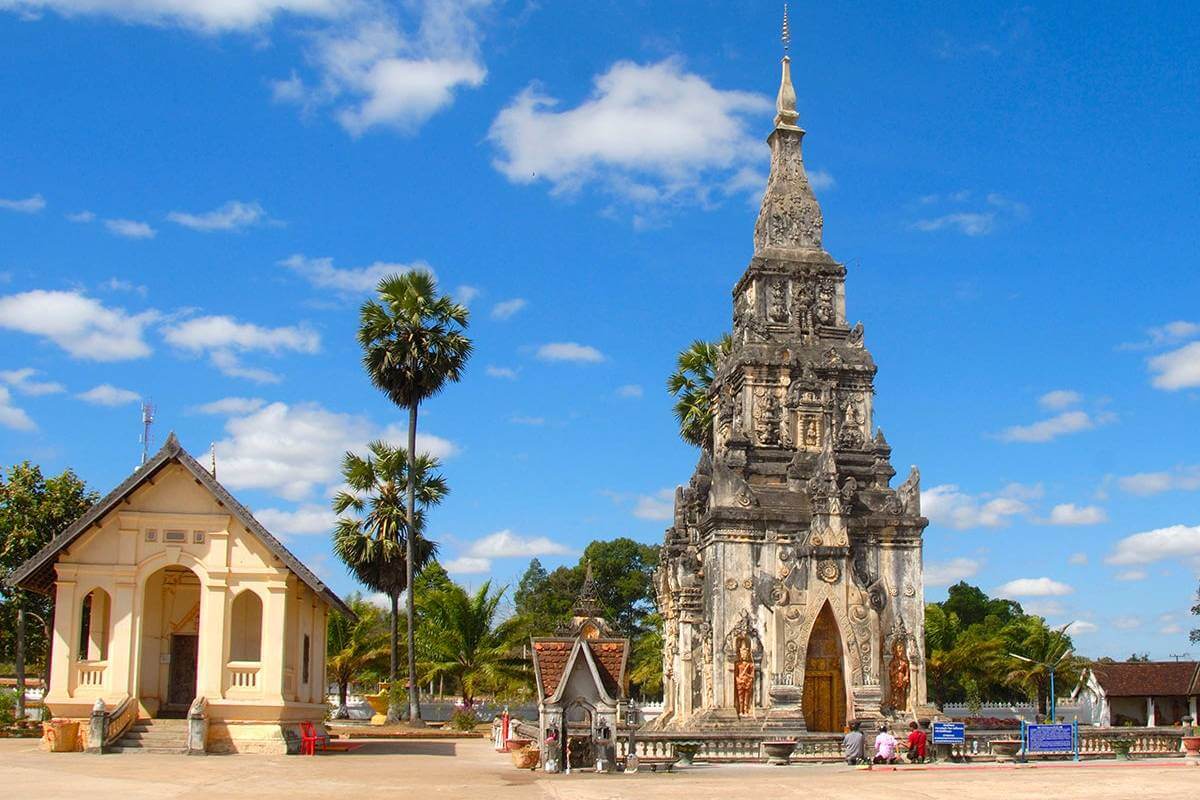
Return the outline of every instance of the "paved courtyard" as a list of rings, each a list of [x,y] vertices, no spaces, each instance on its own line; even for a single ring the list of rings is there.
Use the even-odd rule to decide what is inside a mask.
[[[761,765],[698,766],[672,774],[550,776],[513,769],[507,756],[494,753],[486,740],[369,742],[357,752],[316,757],[110,755],[44,754],[30,740],[0,740],[0,775],[8,796],[36,798],[157,798],[256,798],[338,798],[379,797],[384,790],[402,790],[406,797],[487,800],[542,797],[587,800],[678,798],[778,798],[803,793],[806,798],[854,798],[875,796],[1000,798],[1049,797],[1173,799],[1193,791],[1200,772],[1177,761],[1147,761],[1121,765],[1103,762],[1025,767],[992,766],[860,771],[832,765],[778,768]]]

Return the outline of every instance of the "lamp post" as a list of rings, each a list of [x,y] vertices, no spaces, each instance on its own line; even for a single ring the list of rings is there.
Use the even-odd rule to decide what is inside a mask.
[[[1007,654],[1011,657],[1029,663],[1045,667],[1049,671],[1050,714],[1050,722],[1057,722],[1056,711],[1055,674],[1056,669],[1067,657],[1073,653],[1073,649],[1069,649],[1056,660],[1050,664],[1042,662],[1020,655],[1013,653]]]

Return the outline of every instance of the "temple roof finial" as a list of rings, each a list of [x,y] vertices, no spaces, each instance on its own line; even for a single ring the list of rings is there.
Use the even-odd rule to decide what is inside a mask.
[[[782,60],[782,70],[781,83],[777,98],[777,115],[775,119],[775,127],[797,128],[798,114],[796,107],[796,96],[790,73],[790,58],[788,54],[790,47],[790,28],[786,2],[784,6],[781,39],[783,43],[784,53]]]

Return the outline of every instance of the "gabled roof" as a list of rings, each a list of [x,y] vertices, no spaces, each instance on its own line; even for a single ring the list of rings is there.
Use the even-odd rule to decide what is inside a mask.
[[[355,617],[349,607],[277,539],[199,463],[183,448],[175,434],[171,433],[161,449],[120,484],[9,576],[8,585],[43,593],[52,591],[55,579],[54,564],[57,556],[113,509],[116,505],[167,466],[175,462],[183,467],[203,486],[253,535],[311,589],[342,613]]]
[[[1191,661],[1146,662],[1094,663],[1090,668],[1098,684],[1108,697],[1183,696],[1200,693],[1198,669],[1200,663]]]
[[[614,703],[623,695],[624,675],[629,649],[629,640],[616,638],[592,639],[555,637],[551,638],[536,638],[532,640],[536,683],[540,699],[559,703],[563,689],[572,670],[581,659],[586,663],[603,699]]]

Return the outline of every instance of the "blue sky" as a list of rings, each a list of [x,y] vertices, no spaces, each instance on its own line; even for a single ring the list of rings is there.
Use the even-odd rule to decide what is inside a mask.
[[[423,444],[443,456],[453,494],[431,517],[431,532],[459,580],[513,582],[533,554],[549,565],[574,561],[590,539],[623,535],[659,542],[674,485],[688,478],[696,454],[678,440],[663,383],[679,348],[730,327],[730,290],[748,262],[778,78],[778,4],[312,0],[0,0],[0,463],[31,459],[54,471],[70,465],[102,492],[122,480],[139,458],[139,398],[158,406],[157,444],[173,429],[198,457],[216,442],[219,477],[339,591],[352,584],[326,547],[327,499],[340,453],[405,422],[363,378],[354,337],[357,305],[379,274],[423,263],[471,309],[476,352],[466,378],[422,409]],[[1184,653],[1200,559],[1200,307],[1199,14],[1185,4],[1056,3],[1038,6],[914,2],[901,9],[860,3],[794,5],[792,55],[809,168],[826,216],[825,247],[848,267],[848,315],[863,320],[879,369],[876,410],[902,474],[912,462],[923,471],[929,598],[960,577],[1013,596],[1059,625],[1070,621],[1085,654]]]

